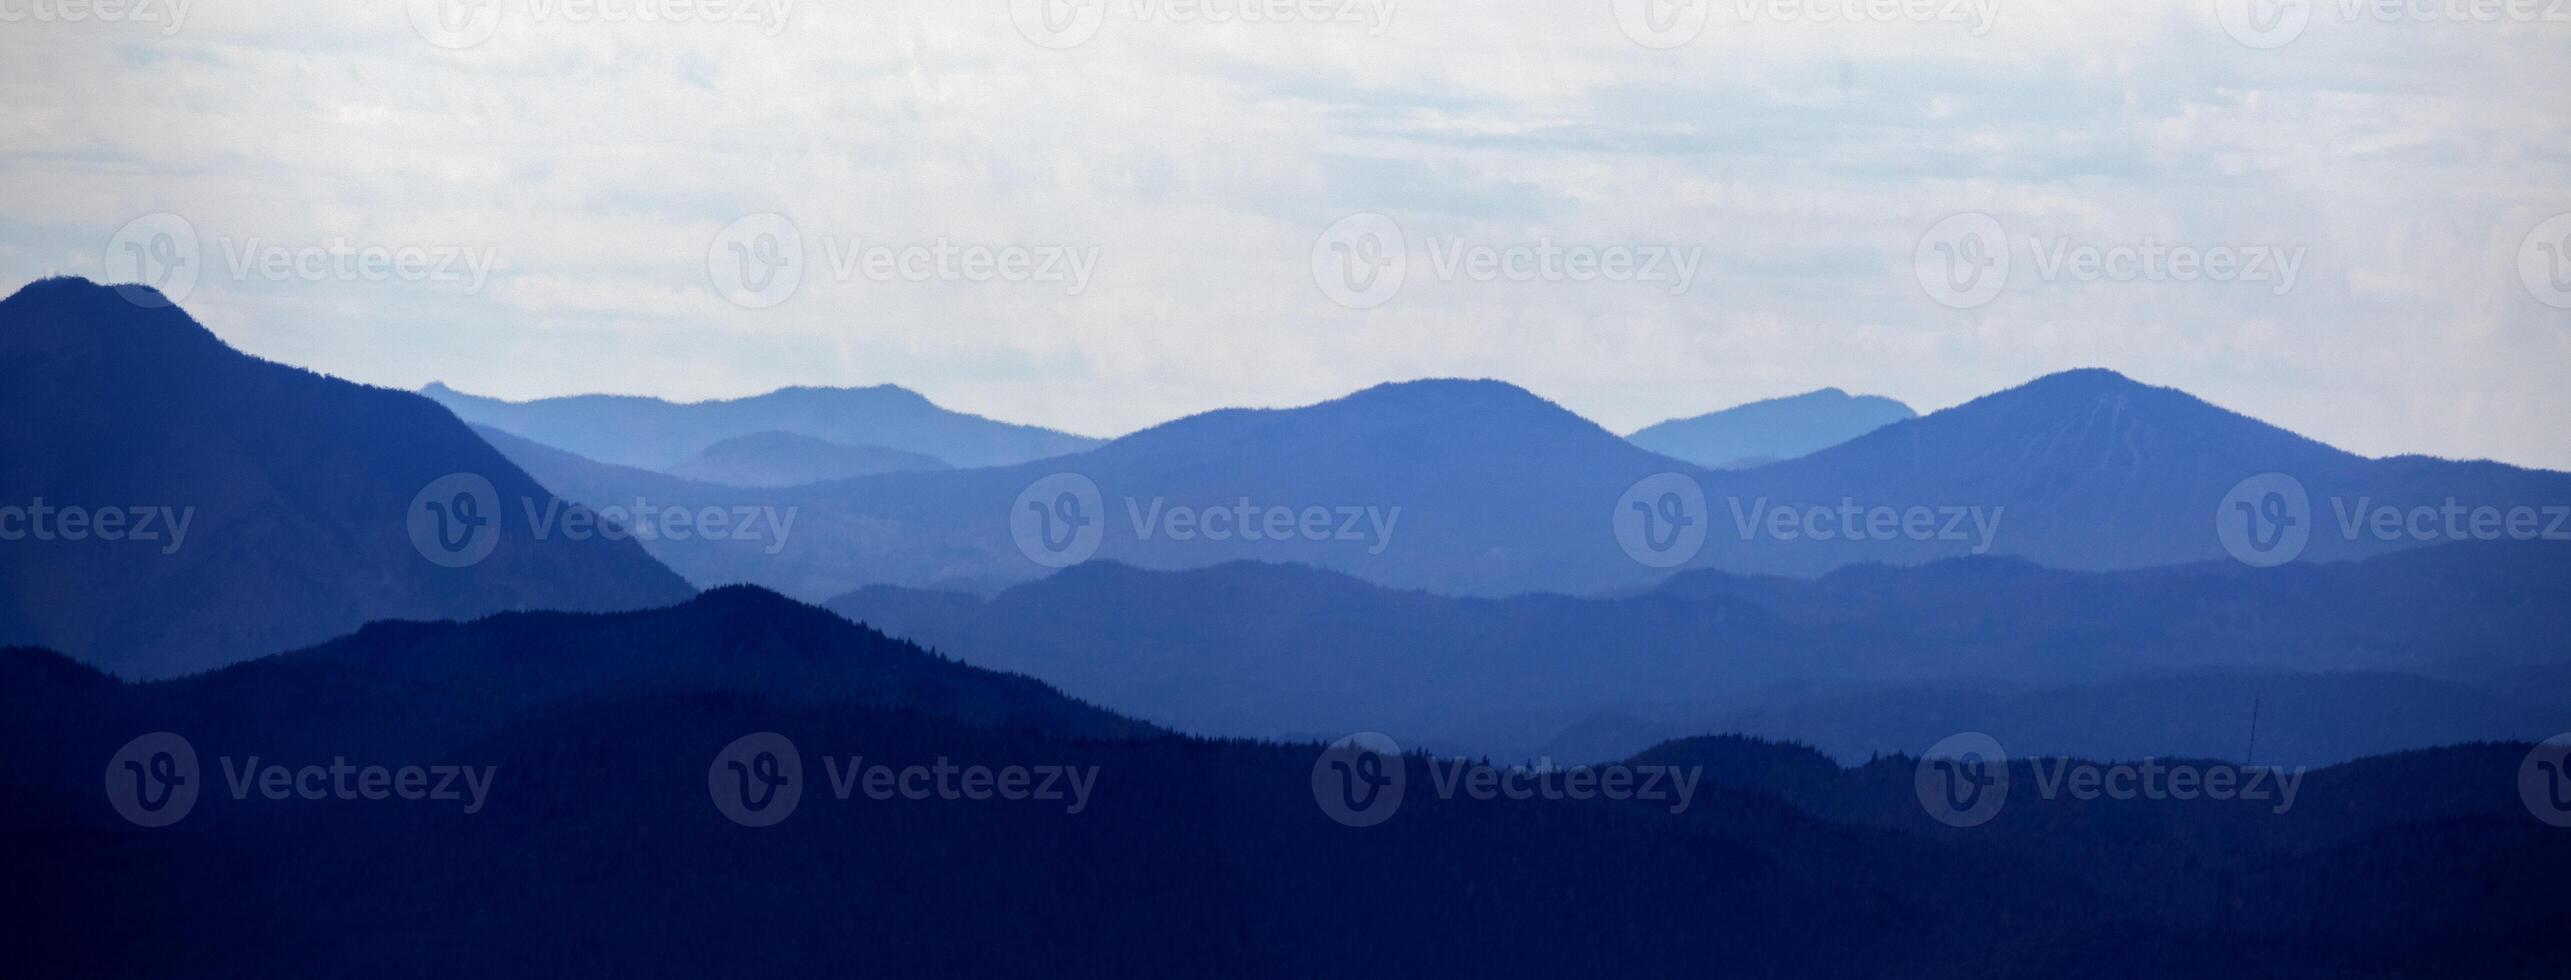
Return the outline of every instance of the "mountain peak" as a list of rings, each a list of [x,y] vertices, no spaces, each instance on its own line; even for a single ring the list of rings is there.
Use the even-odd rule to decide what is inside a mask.
[[[0,335],[0,350],[52,349],[85,343],[116,342],[199,348],[213,347],[231,350],[155,288],[141,285],[105,285],[77,276],[58,276],[31,282],[0,302],[0,310],[13,328]]]
[[[1373,400],[1377,401],[1421,403],[1481,403],[1494,405],[1531,402],[1549,405],[1554,404],[1512,383],[1489,378],[1429,378],[1381,383],[1350,394],[1343,401]]]
[[[2024,389],[2072,389],[2095,390],[2133,389],[2167,390],[2144,384],[2114,370],[2100,367],[2084,367],[2057,372],[2039,377],[2020,387]]]
[[[1628,440],[1654,452],[1714,469],[1739,468],[1800,457],[1916,415],[1905,403],[1879,396],[1856,396],[1834,386],[1799,394],[1747,403],[1701,416],[1668,420],[1632,433]]]

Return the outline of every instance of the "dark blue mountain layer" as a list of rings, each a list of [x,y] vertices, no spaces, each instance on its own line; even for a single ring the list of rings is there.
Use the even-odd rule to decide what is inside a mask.
[[[1178,573],[1089,565],[988,597],[890,588],[864,589],[829,603],[833,610],[979,664],[1041,676],[1073,693],[1194,733],[1267,738],[1374,729],[1460,750],[1584,762],[1614,757],[1674,734],[1716,729],[1795,738],[1861,758],[1869,751],[1918,751],[1944,735],[1972,729],[2018,734],[2031,750],[2112,754],[2236,753],[2247,749],[2254,701],[2267,703],[2266,759],[2317,764],[2395,748],[2486,738],[2541,738],[2571,725],[2571,699],[2513,681],[2523,671],[2571,664],[2557,638],[2571,632],[2571,549],[2546,543],[2489,543],[2416,550],[2364,561],[2253,570],[2230,562],[2111,573],[2062,572],[2010,559],[1957,559],[1915,568],[1855,567],[1812,581],[1689,572],[1650,592],[1596,599],[1541,595],[1487,601],[1392,590],[1319,569],[1243,563]]]
[[[436,404],[413,394],[359,385],[242,355],[167,303],[132,304],[117,290],[73,278],[35,282],[0,305],[0,507],[124,513],[119,540],[104,540],[92,529],[13,527],[22,537],[0,545],[0,641],[45,644],[127,677],[167,677],[316,642],[384,618],[465,618],[510,609],[614,610],[666,605],[692,594],[685,583],[631,542],[534,537],[526,512],[558,506],[550,494]],[[498,543],[480,563],[453,569],[429,562],[408,534],[412,499],[434,481],[458,472],[488,479],[500,502]],[[145,512],[160,536],[136,541]]]

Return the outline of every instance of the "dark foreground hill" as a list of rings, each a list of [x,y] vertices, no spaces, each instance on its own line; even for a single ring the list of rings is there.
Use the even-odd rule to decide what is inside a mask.
[[[501,648],[426,675],[396,669],[418,657],[361,635],[362,658],[315,651],[269,665],[262,697],[232,681],[126,686],[40,652],[0,654],[0,754],[44,763],[12,770],[0,793],[10,963],[30,976],[654,975],[1497,976],[1672,975],[1986,977],[2552,976],[2571,940],[2556,927],[2571,877],[2571,833],[2537,823],[2512,797],[2521,745],[2422,752],[2312,773],[2286,814],[2248,803],[2054,802],[2019,791],[1987,827],[1932,823],[1897,759],[1848,772],[1814,759],[1746,759],[1720,741],[1667,746],[1654,761],[1704,773],[1681,808],[1672,801],[1482,797],[1436,790],[1448,760],[1400,758],[1407,796],[1380,826],[1348,827],[1328,817],[1315,791],[1316,747],[1175,738],[1079,739],[958,721],[927,698],[896,707],[756,697],[761,681],[530,685],[522,660],[545,651]],[[100,782],[175,764],[118,752],[152,731],[186,738],[200,795],[178,822],[148,829],[120,818]],[[750,733],[772,733],[797,749],[800,801],[766,827],[727,818],[727,749]],[[327,790],[335,766],[463,766],[482,789],[455,799],[373,799]],[[937,769],[1070,773],[1080,793],[976,797],[927,790]],[[920,794],[832,791],[850,766],[919,772]],[[562,618],[498,625],[610,651],[626,641]],[[445,709],[456,691],[539,690],[469,717]],[[373,699],[363,726],[333,699],[273,696],[292,686]],[[274,799],[261,778],[232,787],[250,767],[286,766]],[[755,676],[774,654],[730,663],[736,679]],[[720,638],[690,662],[730,661]]]
[[[41,643],[129,677],[171,676],[318,641],[381,618],[468,618],[513,608],[609,610],[665,605],[691,594],[687,585],[630,541],[534,535],[531,519],[564,506],[442,408],[414,394],[363,386],[241,355],[174,307],[131,303],[119,290],[73,278],[35,282],[0,303],[0,509],[0,527],[14,537],[0,546],[0,642]],[[491,511],[471,515],[496,532],[479,560],[449,565],[433,561],[414,533],[414,504],[454,473],[481,479]]]

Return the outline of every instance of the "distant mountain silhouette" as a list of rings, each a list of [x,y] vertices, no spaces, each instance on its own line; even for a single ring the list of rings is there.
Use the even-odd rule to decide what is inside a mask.
[[[1873,508],[1979,508],[1995,520],[1987,554],[2023,556],[2053,567],[2080,569],[2132,568],[2226,558],[2214,518],[2230,492],[2250,478],[2273,472],[2293,477],[2308,493],[2309,512],[2291,518],[2311,530],[2301,561],[2350,559],[2453,539],[2343,534],[2339,512],[2441,505],[2451,497],[2466,507],[2571,507],[2571,474],[2419,457],[2367,459],[2214,406],[2178,390],[2142,385],[2111,371],[2090,369],[2052,375],[1960,406],[1891,425],[1800,459],[1720,475],[1707,489],[1713,530],[1698,564],[1741,572],[1810,575],[1863,560],[1908,564],[1969,554],[1982,543],[1966,524],[1955,536],[1869,535],[1867,540],[1781,539],[1764,528],[1741,534],[1742,517],[1854,505]]]
[[[748,487],[784,487],[884,473],[944,470],[953,467],[931,456],[873,446],[850,446],[788,432],[770,431],[721,440],[667,469],[670,474],[699,482]]]
[[[753,582],[816,601],[865,585],[952,583],[986,589],[1032,579],[1048,571],[1021,548],[1011,523],[1021,495],[1055,473],[1084,477],[1099,489],[1101,530],[1094,557],[1156,568],[1186,568],[1244,559],[1297,562],[1338,569],[1383,583],[1471,594],[1645,587],[1664,574],[1629,559],[1609,527],[1618,497],[1643,477],[1693,467],[1646,452],[1574,414],[1511,385],[1487,381],[1426,381],[1378,386],[1334,401],[1296,409],[1216,411],[1153,427],[1078,455],[1002,468],[885,475],[759,492],[758,502],[797,509],[799,531],[782,553],[703,540],[654,544],[655,554],[698,582]],[[633,487],[596,485],[598,473],[538,452],[512,456],[560,492],[598,504],[633,498]],[[1227,529],[1245,504],[1261,539],[1173,533],[1167,516],[1220,510]],[[741,502],[744,490],[677,490],[711,502]],[[1263,532],[1273,515],[1287,531],[1282,540]]]
[[[469,618],[507,609],[613,610],[665,605],[692,593],[685,583],[628,541],[534,537],[525,508],[554,506],[551,496],[437,405],[410,393],[366,387],[242,355],[166,302],[138,307],[114,289],[74,278],[34,282],[0,306],[0,507],[37,508],[118,511],[123,535],[140,531],[148,511],[157,539],[106,541],[86,529],[74,540],[66,527],[0,544],[0,640],[43,644],[127,677],[166,677],[316,642],[379,618]],[[479,563],[453,569],[430,562],[409,536],[412,501],[433,482],[456,472],[479,475],[497,492],[496,545]]]
[[[1916,417],[1916,411],[1898,401],[1878,396],[1852,396],[1834,387],[1809,393],[1755,402],[1692,418],[1670,420],[1634,432],[1627,438],[1645,449],[1711,469],[1735,469],[1802,456],[1838,444],[1888,424]]]
[[[889,384],[865,388],[788,388],[753,397],[679,404],[649,397],[584,395],[516,403],[467,394],[433,382],[422,393],[448,407],[467,422],[494,427],[598,461],[653,470],[667,470],[726,440],[776,431],[806,436],[847,446],[869,446],[922,455],[963,467],[998,466],[1078,452],[1099,444],[1096,440],[1032,426],[1005,423],[941,408],[916,393]]]
[[[2164,389],[2094,370],[2055,375],[1965,405],[1893,424],[1803,458],[1738,471],[1711,471],[1649,452],[1519,388],[1493,381],[1425,381],[1384,385],[1300,409],[1215,411],[1150,428],[1072,456],[981,470],[885,474],[783,489],[677,489],[683,500],[793,508],[800,529],[783,550],[729,541],[651,542],[654,554],[698,583],[755,582],[813,602],[874,583],[990,591],[1047,573],[1018,540],[1026,492],[1060,503],[1062,486],[1040,482],[1064,473],[1098,487],[1098,512],[1038,516],[1099,530],[1090,558],[1165,570],[1242,560],[1302,563],[1391,586],[1490,598],[1537,591],[1591,594],[1647,588],[1667,572],[1636,560],[1616,521],[1629,490],[1669,499],[1644,479],[1691,480],[1704,492],[1703,512],[1676,515],[1705,534],[1686,566],[1807,577],[1859,563],[1914,564],[1981,553],[2018,556],[2064,569],[2123,569],[2230,559],[2216,524],[2228,496],[2250,478],[2281,471],[2306,489],[2307,510],[2285,518],[2310,532],[2297,562],[2324,562],[2448,542],[2452,535],[2345,534],[2349,514],[2440,505],[2571,510],[2571,475],[2479,462],[2361,458]],[[513,458],[559,492],[595,505],[628,500],[656,484],[550,471],[566,460],[513,451]],[[1238,533],[1244,512],[1260,530],[1276,519],[1285,537]],[[2571,535],[2545,518],[2526,531]],[[1321,508],[1310,534],[1298,527],[1313,508]]]
[[[387,624],[322,648],[165,685],[120,684],[44,651],[0,650],[0,862],[12,875],[12,968],[37,976],[361,976],[392,960],[421,975],[552,977],[607,971],[650,975],[1573,976],[1609,971],[1691,975],[1708,964],[1759,977],[1908,977],[2541,975],[2571,950],[2552,898],[2571,859],[2571,837],[2534,822],[2514,796],[2523,743],[2404,753],[2311,773],[2284,815],[2265,801],[2080,801],[2040,796],[2031,763],[2011,760],[2015,791],[1986,827],[1938,826],[1919,802],[1906,757],[1843,770],[1790,746],[1717,738],[1661,745],[1637,761],[1705,774],[1678,808],[1667,778],[1655,800],[1523,798],[1438,791],[1451,760],[1393,758],[1409,789],[1386,823],[1362,829],[1332,823],[1322,805],[1318,747],[1164,737],[1070,737],[939,714],[940,704],[1068,705],[1034,686],[950,665],[759,593],[725,589],[674,609],[618,616],[514,615],[467,625]],[[1077,813],[1059,800],[834,796],[838,769],[858,762],[879,767],[1064,767],[1091,780]],[[102,764],[149,731],[184,737],[197,760],[195,801],[178,824],[145,830],[119,818],[100,782]],[[708,774],[734,740],[762,731],[792,740],[801,801],[769,827],[735,826]],[[474,801],[296,797],[300,787],[342,780],[328,767],[470,766],[489,780]],[[286,799],[236,778],[250,766],[288,767]]]
[[[2266,702],[2265,760],[2318,764],[2394,748],[2484,738],[2540,738],[2571,724],[2571,699],[2512,683],[2520,670],[2571,663],[2554,638],[2571,631],[2571,552],[2547,543],[2479,543],[2409,551],[2365,561],[2254,570],[2230,562],[2112,573],[2062,572],[2008,559],[1949,560],[1917,568],[1856,567],[1813,582],[1692,571],[1653,591],[1613,598],[1462,599],[1399,591],[1306,567],[1241,563],[1185,572],[1150,572],[1113,564],[1084,565],[989,598],[894,588],[864,589],[828,603],[832,610],[977,664],[1041,676],[1073,693],[1191,733],[1253,737],[1362,729],[1519,759],[1554,753],[1562,763],[1612,758],[1678,732],[1733,731],[1796,738],[1845,754],[1912,750],[1968,727],[2019,735],[2030,751],[2162,754],[2243,750],[2254,700]]]

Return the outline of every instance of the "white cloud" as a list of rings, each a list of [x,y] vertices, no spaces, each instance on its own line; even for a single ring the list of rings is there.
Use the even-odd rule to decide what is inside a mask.
[[[1013,28],[1008,2],[791,5],[781,32],[768,23],[578,22],[511,0],[489,41],[449,52],[414,33],[403,5],[197,0],[174,36],[145,24],[6,23],[0,36],[0,273],[94,272],[110,236],[138,214],[172,210],[210,238],[490,248],[500,259],[490,287],[466,296],[434,284],[279,283],[211,274],[187,304],[246,349],[362,380],[527,396],[602,389],[702,398],[795,383],[904,383],[959,408],[1110,434],[1212,406],[1308,402],[1388,378],[1480,374],[1515,380],[1617,428],[1829,384],[1943,406],[2048,370],[2095,364],[2170,383],[2364,453],[2423,451],[2571,468],[2570,314],[2534,302],[2516,276],[2526,230],[2571,206],[2571,25],[2349,23],[2325,3],[2295,43],[2262,52],[2228,38],[2210,3],[2000,3],[1986,33],[1958,23],[1814,23],[1718,2],[1692,44],[1652,51],[1626,38],[1606,3],[1401,1],[1388,25],[1203,23],[1137,15],[1135,0],[1112,0],[1095,39],[1066,51],[1040,49]],[[2024,266],[1993,304],[1960,312],[1929,301],[1911,275],[1919,235],[1956,211],[1986,211],[2030,243],[2264,245],[2308,250],[2300,282],[2282,298],[2248,283],[2040,282]],[[707,248],[734,218],[765,210],[791,217],[818,263],[821,241],[1095,247],[1095,280],[1077,296],[1048,283],[839,281],[816,269],[784,304],[756,311],[725,302],[707,276]],[[1435,282],[1426,238],[1703,248],[1707,266],[1684,296],[1630,283]],[[1312,282],[1314,236],[1360,209],[1393,213],[1411,241],[1410,280],[1391,304],[1362,312],[1335,307]]]

